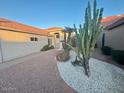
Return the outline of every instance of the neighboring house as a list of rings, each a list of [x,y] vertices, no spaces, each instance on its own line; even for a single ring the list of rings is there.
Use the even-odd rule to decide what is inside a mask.
[[[16,22],[1,18],[0,19],[0,62],[5,61],[6,61],[16,58],[20,57],[33,53],[40,51],[40,50],[44,45],[48,44],[48,31],[43,29],[41,29],[34,27],[26,25]]]
[[[65,29],[58,27],[55,27],[46,29],[48,32],[49,38],[52,43],[52,45],[56,48],[62,48],[62,43],[61,40],[62,42],[64,38],[64,34],[63,30]]]
[[[118,50],[124,50],[124,14],[120,15],[107,17],[102,19],[102,25],[105,26],[106,29],[104,30],[100,36],[100,37],[97,43],[98,47],[101,48],[104,44],[104,46],[108,46]]]

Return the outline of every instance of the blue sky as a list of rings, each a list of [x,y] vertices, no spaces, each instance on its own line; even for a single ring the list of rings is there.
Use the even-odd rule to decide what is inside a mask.
[[[41,28],[56,27],[54,26],[60,27],[69,26],[73,26],[73,24],[75,24],[77,25],[82,23],[83,21],[85,8],[88,0],[0,0],[0,17],[9,19],[26,24],[34,26]],[[124,13],[124,0],[97,0],[98,2],[98,7],[103,7],[104,9],[104,16],[107,16],[120,14]],[[92,1],[94,0],[90,0]]]

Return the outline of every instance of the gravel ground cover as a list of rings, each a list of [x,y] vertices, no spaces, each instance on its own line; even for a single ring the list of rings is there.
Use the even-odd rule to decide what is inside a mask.
[[[99,60],[92,58],[90,60],[90,64],[91,76],[88,78],[84,73],[84,69],[81,67],[77,66],[73,66],[71,63],[72,59],[73,61],[75,57],[74,58],[75,54],[73,52],[69,53],[71,54],[71,59],[69,61],[65,62],[57,62],[58,67],[60,74],[63,79],[70,87],[74,88],[77,92],[82,93],[124,93],[124,70],[121,69],[115,66]]]

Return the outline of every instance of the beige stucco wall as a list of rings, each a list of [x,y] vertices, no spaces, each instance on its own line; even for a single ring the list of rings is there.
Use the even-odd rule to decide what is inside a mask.
[[[0,30],[0,36],[2,40],[8,41],[12,41],[23,42],[30,41],[31,34],[29,34],[17,32],[8,31],[4,30]]]
[[[124,50],[124,25],[122,25],[120,26],[115,28],[111,30],[107,31],[102,32],[97,43],[99,48],[103,47],[102,46],[102,36],[104,32],[105,32],[105,46],[109,46],[115,49],[120,50]]]
[[[28,55],[32,53],[39,52],[42,47],[47,44],[48,44],[48,38],[47,36],[43,36],[30,34],[22,33],[14,32],[4,31],[0,31],[1,43],[0,41],[2,48],[2,50],[3,60],[6,61],[17,58]],[[37,37],[38,39],[38,41],[30,41],[30,37]],[[0,62],[2,61],[1,58],[1,54],[0,56]],[[1,49],[0,52],[1,53]]]
[[[102,47],[102,39],[104,31],[103,33],[102,31],[98,39],[97,43],[97,47],[100,48]]]
[[[122,25],[118,27],[106,32],[105,35],[105,45],[108,46],[109,46],[115,49],[124,50],[124,25]]]
[[[3,30],[0,30],[0,38],[5,41],[18,42],[30,42],[30,38],[33,37],[37,37],[40,41],[42,37],[46,37],[48,36],[43,36],[32,34],[25,33],[15,32]]]

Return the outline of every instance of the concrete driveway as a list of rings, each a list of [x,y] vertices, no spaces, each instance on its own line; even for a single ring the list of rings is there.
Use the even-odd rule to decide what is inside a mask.
[[[4,68],[0,69],[0,93],[77,93],[72,89],[62,80],[60,76],[57,67],[55,59],[54,61],[55,55],[59,52],[56,50],[50,50],[50,51],[39,53],[24,57],[19,59],[13,60],[11,64],[13,64],[8,67],[6,66],[7,64],[8,63],[0,64],[1,67],[5,66]],[[17,62],[19,64],[14,64]]]

